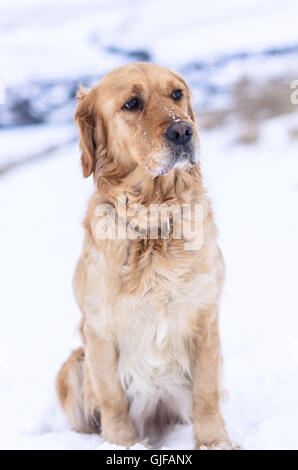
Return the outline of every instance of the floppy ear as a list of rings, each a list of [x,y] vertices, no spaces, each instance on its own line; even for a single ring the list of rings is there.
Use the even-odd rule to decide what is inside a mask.
[[[80,135],[81,160],[84,177],[89,177],[95,169],[95,155],[96,147],[94,138],[95,122],[94,95],[93,90],[89,91],[81,86],[77,94],[77,100],[78,104],[76,110],[74,120],[78,123]]]
[[[172,70],[173,75],[184,84],[188,91],[187,104],[187,112],[192,121],[195,122],[195,116],[192,105],[191,101],[192,95],[191,91],[182,76],[176,72],[175,72]]]

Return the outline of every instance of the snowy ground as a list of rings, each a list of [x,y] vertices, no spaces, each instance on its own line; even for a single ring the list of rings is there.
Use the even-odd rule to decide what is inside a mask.
[[[235,145],[235,122],[213,131],[201,132],[201,163],[218,222],[221,246],[226,260],[227,276],[221,311],[221,325],[224,361],[224,384],[229,396],[222,406],[231,437],[247,449],[298,449],[297,425],[298,359],[298,299],[297,295],[298,237],[298,140],[288,138],[288,129],[297,128],[298,113],[262,122],[260,141],[254,146]],[[81,223],[88,198],[92,190],[92,181],[82,179],[77,143],[73,143],[74,131],[69,119],[74,102],[49,113],[48,123],[31,126],[0,129],[0,319],[0,448],[8,449],[94,449],[103,444],[99,436],[81,435],[71,431],[55,397],[54,387],[55,375],[72,348],[80,344],[76,329],[80,315],[72,296],[71,279],[81,246],[83,234]],[[198,73],[198,64],[245,52],[251,54],[297,44],[297,2],[293,0],[256,0],[202,2],[187,0],[176,9],[173,0],[154,2],[115,0],[88,1],[64,0],[57,3],[46,1],[39,7],[36,1],[2,0],[0,7],[0,79],[18,93],[32,91],[32,79],[39,83],[76,81],[85,76],[91,80],[118,65],[139,58],[146,52],[151,60],[179,69],[199,92],[195,95],[199,108],[204,99],[202,83],[230,85],[244,73],[254,74],[261,82],[265,77],[298,70],[292,55],[285,56],[281,65],[279,56],[252,56],[245,61],[233,59],[220,68],[204,68]],[[178,426],[159,443],[169,449],[193,447],[192,426]],[[47,109],[49,102],[63,103],[65,88],[54,88],[45,100],[38,98],[35,109]],[[3,107],[3,122],[9,123],[8,109]]]
[[[252,149],[233,145],[229,139],[230,129],[202,134],[202,164],[208,188],[213,201],[221,236],[221,245],[226,259],[227,277],[221,312],[221,322],[225,369],[225,386],[230,397],[222,404],[230,435],[245,448],[298,448],[296,426],[298,418],[297,400],[298,382],[297,300],[298,230],[298,141],[289,141],[285,132],[289,118],[281,118],[264,125],[262,141]],[[61,363],[79,342],[76,330],[79,314],[71,293],[71,277],[80,248],[83,230],[80,226],[84,208],[92,187],[92,180],[82,180],[77,146],[71,145],[47,160],[33,164],[2,177],[0,189],[1,232],[0,257],[1,261],[0,280],[1,289],[0,384],[1,388],[0,417],[0,444],[2,448],[97,448],[101,441],[100,437],[79,435],[70,430],[56,401],[54,391],[55,375]],[[160,443],[169,448],[191,448],[193,444],[191,426],[179,426]]]

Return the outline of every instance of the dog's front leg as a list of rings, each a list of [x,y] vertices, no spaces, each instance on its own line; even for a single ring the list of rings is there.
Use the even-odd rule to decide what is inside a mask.
[[[100,410],[101,418],[102,432],[104,440],[111,443],[128,447],[132,445],[136,442],[133,425],[128,413],[128,405],[117,374],[117,363],[118,359],[115,345],[112,336],[104,338],[91,328],[85,328],[86,352],[87,366],[92,385],[98,404]]]
[[[193,348],[193,411],[194,431],[197,449],[204,448],[213,448],[217,446],[224,448],[229,448],[230,444],[228,436],[225,428],[225,424],[220,411],[220,376],[221,356],[217,314],[211,311],[209,312],[200,312],[196,322],[196,336]]]

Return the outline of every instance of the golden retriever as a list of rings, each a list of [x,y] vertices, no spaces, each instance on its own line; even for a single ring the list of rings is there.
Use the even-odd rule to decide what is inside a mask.
[[[74,351],[62,367],[57,378],[57,393],[72,427],[79,432],[101,432],[106,441],[127,447],[144,438],[153,439],[158,433],[166,430],[171,423],[193,422],[196,448],[230,447],[230,443],[219,407],[221,358],[218,325],[218,309],[224,274],[223,260],[217,244],[217,231],[209,201],[203,185],[198,161],[199,141],[188,87],[182,77],[171,71],[150,63],[134,63],[109,72],[91,91],[81,88],[77,96],[78,103],[75,116],[80,132],[81,161],[85,178],[93,174],[95,190],[89,202],[84,224],[85,238],[81,256],[74,275],[74,294],[82,314],[80,329],[83,346]],[[160,217],[155,227],[157,236],[150,238],[145,226],[146,213],[134,230],[137,236],[105,237],[98,234],[108,233],[114,215],[119,215],[118,226],[131,222],[134,207],[139,204],[147,210],[152,204],[180,208],[184,205],[203,207],[203,240],[200,249],[185,249],[186,235],[173,237],[173,213],[169,217],[167,238],[161,236]],[[124,197],[128,213],[127,220],[118,208],[118,197]],[[100,210],[108,205],[113,211]]]

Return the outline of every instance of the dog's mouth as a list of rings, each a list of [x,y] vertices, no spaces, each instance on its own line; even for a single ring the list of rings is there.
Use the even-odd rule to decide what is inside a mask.
[[[163,167],[161,171],[160,175],[164,175],[168,174],[171,170],[176,169],[183,171],[188,171],[197,163],[196,154],[195,148],[193,144],[187,144],[182,146],[169,146],[168,153],[168,160]]]

